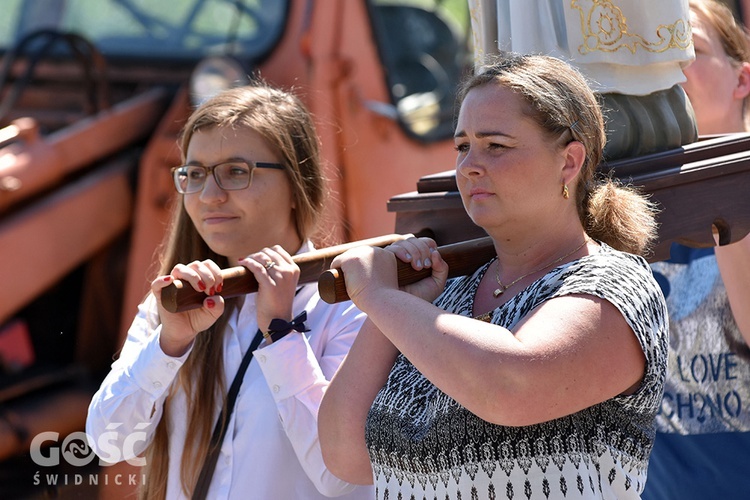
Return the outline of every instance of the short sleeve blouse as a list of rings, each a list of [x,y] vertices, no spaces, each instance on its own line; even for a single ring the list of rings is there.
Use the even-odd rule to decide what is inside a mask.
[[[646,358],[645,375],[638,390],[632,395],[618,396],[568,416],[531,426],[507,427],[486,422],[467,410],[432,384],[403,355],[399,356],[385,385],[376,398],[367,418],[366,435],[378,498],[473,498],[543,499],[554,498],[638,498],[645,484],[648,458],[654,439],[654,418],[663,393],[667,356],[668,330],[664,298],[645,259],[601,245],[601,251],[555,268],[492,313],[491,322],[511,329],[532,310],[546,300],[569,294],[588,294],[607,300],[618,308],[638,339]],[[475,292],[490,262],[470,276],[450,280],[435,305],[453,313],[471,317]]]

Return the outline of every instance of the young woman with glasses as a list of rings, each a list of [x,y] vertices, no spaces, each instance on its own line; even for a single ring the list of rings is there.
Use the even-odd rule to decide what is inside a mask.
[[[311,116],[296,96],[261,83],[228,90],[203,103],[190,117],[180,138],[184,164],[171,170],[179,197],[160,258],[160,270],[138,311],[120,355],[91,402],[86,428],[95,449],[105,460],[113,454],[100,445],[105,434],[121,461],[141,456],[146,469],[142,498],[315,498],[342,495],[346,498],[372,498],[372,489],[353,486],[334,477],[323,464],[317,434],[317,411],[324,392],[363,322],[363,314],[350,303],[328,305],[319,298],[316,284],[299,285],[299,270],[291,255],[313,249],[310,241],[325,200],[318,141]],[[179,279],[206,295],[201,308],[171,314],[160,305],[161,290]],[[258,282],[259,292],[225,301],[219,294],[223,286],[220,268],[244,265]],[[242,382],[232,406],[231,386]]]

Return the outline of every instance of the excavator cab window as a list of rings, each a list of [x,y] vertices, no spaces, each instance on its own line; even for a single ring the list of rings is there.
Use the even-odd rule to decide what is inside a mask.
[[[371,18],[395,112],[394,114],[409,134],[423,141],[443,140],[453,134],[456,88],[472,63],[471,36],[468,8],[466,0],[370,0]]]
[[[234,54],[250,60],[259,60],[270,52],[283,33],[289,8],[289,0],[69,0],[7,0],[4,4],[4,15],[0,25],[0,46],[8,47],[30,32],[45,29],[77,33],[91,41],[108,59],[114,58],[180,61],[195,61],[208,55],[221,54]]]

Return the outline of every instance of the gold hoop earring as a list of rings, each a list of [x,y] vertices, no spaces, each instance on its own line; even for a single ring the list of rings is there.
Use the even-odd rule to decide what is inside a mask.
[[[569,199],[569,191],[567,185],[563,184],[562,195],[564,199]]]

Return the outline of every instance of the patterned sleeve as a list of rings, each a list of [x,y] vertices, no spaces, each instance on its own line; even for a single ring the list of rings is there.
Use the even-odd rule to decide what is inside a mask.
[[[646,372],[640,393],[644,390],[655,398],[661,398],[660,392],[664,382],[667,358],[668,338],[668,318],[665,300],[648,264],[643,257],[608,249],[583,259],[563,271],[559,278],[561,283],[558,289],[553,293],[551,297],[573,294],[586,294],[595,296],[608,301],[619,310],[639,341],[646,359]]]

